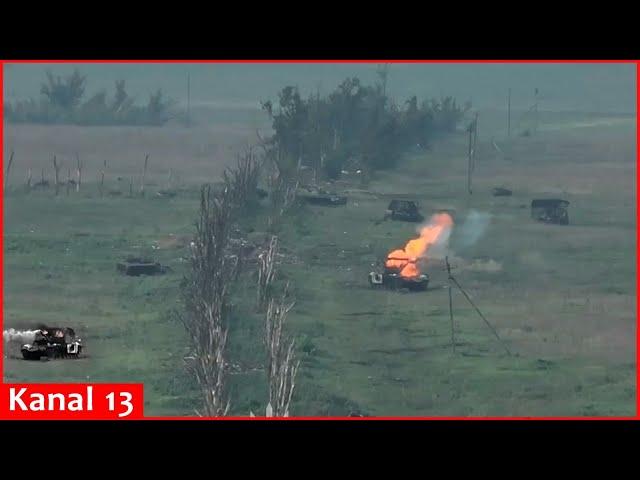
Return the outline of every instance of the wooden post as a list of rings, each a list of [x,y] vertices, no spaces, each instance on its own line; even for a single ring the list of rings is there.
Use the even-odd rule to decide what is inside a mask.
[[[143,171],[141,180],[140,193],[144,197],[145,180],[148,162],[149,154],[146,154],[145,158]]]
[[[57,196],[59,192],[59,173],[60,165],[58,165],[56,156],[54,154],[53,159],[53,163],[55,174],[55,195]]]
[[[509,88],[508,91],[508,110],[507,114],[508,128],[508,137],[510,137],[511,121],[511,88]]]
[[[76,151],[77,167],[77,176],[76,191],[79,192],[80,190],[82,175],[82,168],[83,166],[81,161],[77,152]]]
[[[14,152],[12,149],[10,156],[9,162],[8,162],[5,176],[4,189],[6,193],[7,189],[9,182],[9,176],[14,157]]]
[[[26,186],[27,187],[27,191],[29,191],[31,190],[32,182],[32,170],[30,167],[28,170]]]

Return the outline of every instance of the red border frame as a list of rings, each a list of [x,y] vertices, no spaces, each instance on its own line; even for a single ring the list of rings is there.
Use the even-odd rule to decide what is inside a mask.
[[[399,63],[415,64],[428,63],[580,63],[629,63],[636,64],[636,220],[636,298],[638,293],[638,284],[640,268],[640,258],[637,253],[640,242],[640,235],[637,225],[640,215],[637,191],[640,175],[637,167],[640,154],[640,126],[638,122],[640,107],[640,88],[638,82],[640,75],[640,60],[492,60],[488,59],[482,60],[390,60],[386,59],[352,60],[283,60],[279,59],[267,60],[179,60],[44,60],[40,59],[30,60],[10,60],[0,59],[0,106],[3,104],[4,85],[3,81],[4,63],[28,64],[51,63],[220,63],[234,64],[251,63],[279,64],[300,63],[337,63],[342,64]],[[640,381],[640,353],[638,349],[640,342],[640,332],[639,327],[640,305],[636,299],[636,415],[629,417],[450,417],[443,416],[433,417],[376,417],[364,418],[342,417],[294,417],[287,419],[276,419],[289,421],[302,420],[349,420],[353,421],[376,420],[466,420],[474,421],[493,420],[613,420],[640,420],[640,397],[637,392]],[[257,421],[271,421],[276,420],[262,417],[224,417],[220,418],[198,417],[161,416],[159,417],[144,417],[144,420],[214,420],[225,421],[234,420]],[[3,114],[4,110],[0,107],[0,166],[0,184],[4,187],[4,153]],[[4,240],[4,222],[3,193],[0,197],[0,205],[2,220],[0,246],[0,262],[3,266]],[[3,357],[0,355],[0,383],[4,383]],[[0,289],[0,304],[4,306],[4,289]],[[4,267],[0,272],[0,284],[4,285]],[[0,312],[0,330],[3,324],[4,307]]]

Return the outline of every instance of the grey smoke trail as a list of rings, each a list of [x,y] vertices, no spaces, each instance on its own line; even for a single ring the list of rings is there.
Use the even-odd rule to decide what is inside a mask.
[[[485,233],[491,221],[491,215],[487,213],[474,210],[471,210],[463,223],[456,229],[458,230],[456,236],[457,238],[456,245],[463,248],[469,247],[475,244]]]
[[[16,330],[12,328],[3,331],[3,338],[4,342],[9,342],[30,343],[35,339],[35,335],[38,330]]]

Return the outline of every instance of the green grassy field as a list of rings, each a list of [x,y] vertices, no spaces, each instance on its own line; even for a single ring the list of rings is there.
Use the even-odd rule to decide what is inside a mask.
[[[301,207],[285,219],[280,233],[284,255],[279,282],[289,281],[297,301],[287,324],[297,337],[302,364],[292,411],[294,415],[345,415],[355,411],[371,415],[493,415],[544,416],[567,415],[631,415],[635,413],[635,121],[550,116],[536,136],[497,141],[502,154],[484,137],[480,145],[472,196],[466,194],[465,136],[455,136],[435,144],[427,154],[409,155],[394,172],[381,172],[367,185],[343,183],[336,186],[350,197],[344,208]],[[198,180],[189,176],[189,162],[182,165],[185,180],[177,197],[165,200],[154,195],[159,186],[149,186],[145,198],[98,197],[96,184],[86,183],[80,193],[53,195],[52,190],[27,194],[18,186],[20,173],[5,198],[4,267],[5,328],[29,328],[40,322],[73,326],[87,342],[87,357],[77,361],[27,362],[17,358],[14,346],[5,346],[4,381],[145,382],[145,415],[192,415],[199,398],[193,382],[185,372],[182,358],[188,353],[184,329],[167,313],[177,306],[178,283],[187,266],[185,246],[197,214]],[[454,293],[456,353],[451,352],[446,274],[439,262],[429,264],[430,291],[411,294],[370,289],[366,276],[376,262],[415,235],[415,224],[380,220],[391,197],[407,194],[420,202],[424,214],[443,208],[451,209],[459,226],[473,209],[490,215],[490,226],[474,245],[467,246],[460,229],[453,228],[451,247],[455,274],[515,355],[509,356],[459,293]],[[262,318],[253,312],[254,278],[248,270],[233,293],[234,310],[230,337],[232,414],[262,412],[267,395],[263,369]],[[560,196],[570,200],[570,226],[534,224],[529,215],[530,199]],[[127,254],[150,253],[174,270],[166,276],[133,278],[117,275],[115,264]],[[242,231],[252,238],[263,238],[264,218],[241,220]],[[491,197],[493,186],[513,188],[514,197]],[[97,145],[97,156],[109,146]],[[118,156],[117,145],[108,154]]]

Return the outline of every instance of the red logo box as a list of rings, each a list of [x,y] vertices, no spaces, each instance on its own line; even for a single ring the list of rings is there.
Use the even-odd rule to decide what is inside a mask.
[[[1,384],[0,389],[1,396],[0,405],[0,418],[17,420],[36,419],[84,420],[139,419],[144,418],[143,384]]]

